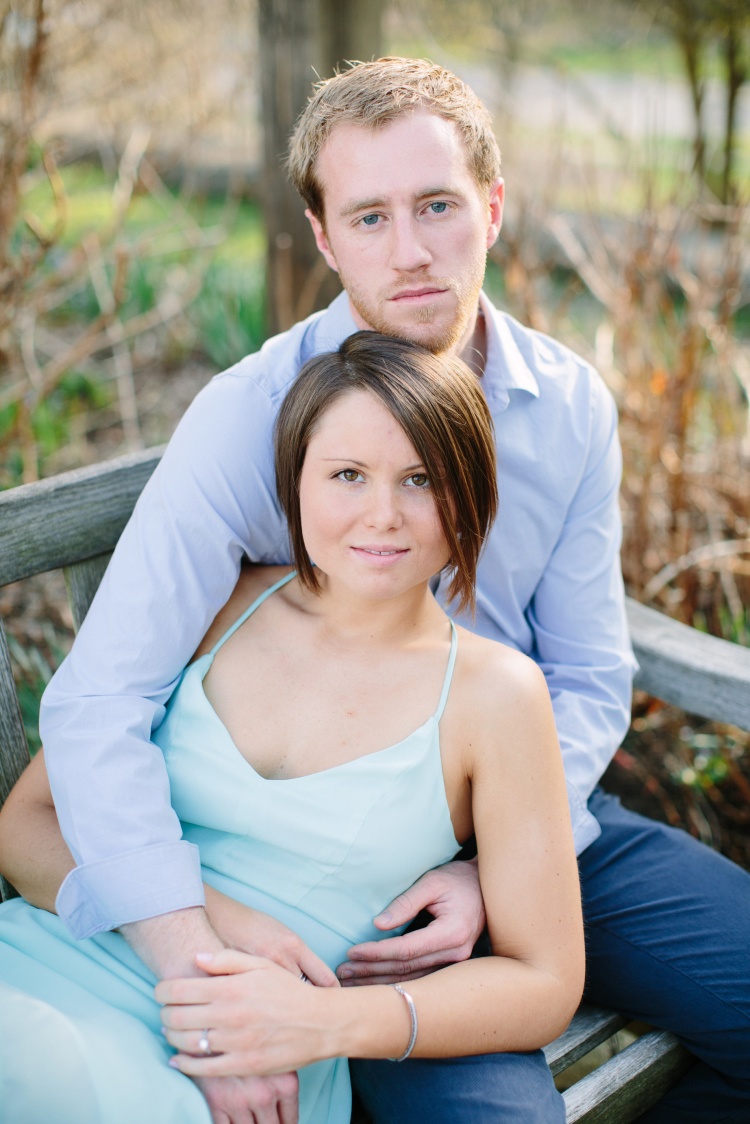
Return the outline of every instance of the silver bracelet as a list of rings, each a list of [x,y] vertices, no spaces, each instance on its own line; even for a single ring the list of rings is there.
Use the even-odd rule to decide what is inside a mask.
[[[394,1062],[402,1062],[409,1057],[415,1045],[418,1031],[418,1021],[416,1008],[413,1000],[410,994],[405,991],[401,985],[393,984],[392,986],[405,1000],[409,1009],[411,1021],[411,1033],[409,1041],[405,1051],[400,1057],[388,1059]]]

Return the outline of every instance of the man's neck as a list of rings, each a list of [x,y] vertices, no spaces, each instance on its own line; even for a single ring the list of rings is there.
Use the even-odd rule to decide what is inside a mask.
[[[478,377],[482,378],[485,369],[487,354],[487,335],[485,318],[482,308],[478,306],[477,313],[455,350],[457,354]]]

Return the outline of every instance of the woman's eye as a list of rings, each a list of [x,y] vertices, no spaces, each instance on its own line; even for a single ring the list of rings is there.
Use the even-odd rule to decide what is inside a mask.
[[[407,485],[419,488],[423,488],[429,486],[429,480],[426,474],[422,473],[416,473],[407,478]]]
[[[338,473],[337,472],[337,477],[347,482],[355,482],[362,479],[361,475],[357,470],[349,469],[345,469]]]

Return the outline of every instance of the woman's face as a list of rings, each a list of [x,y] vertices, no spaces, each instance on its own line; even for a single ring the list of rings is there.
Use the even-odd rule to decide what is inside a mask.
[[[377,398],[366,391],[351,391],[336,399],[320,419],[310,439],[300,479],[300,506],[303,537],[310,557],[330,581],[338,581],[363,597],[379,599],[395,596],[430,578],[447,564],[450,553],[424,466],[402,427]]]

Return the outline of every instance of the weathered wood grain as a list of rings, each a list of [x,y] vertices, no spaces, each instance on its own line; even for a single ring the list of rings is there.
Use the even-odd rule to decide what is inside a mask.
[[[62,567],[112,550],[135,505],[136,500],[160,459],[162,449],[152,449],[13,489],[0,493],[0,586],[36,573]]]
[[[661,699],[707,718],[750,729],[750,649],[707,635],[673,620],[654,610],[628,599],[627,610],[633,644],[641,669],[635,684]]]
[[[29,762],[29,752],[18,703],[5,633],[0,623],[0,805],[1,807],[18,777]],[[15,889],[0,875],[0,895],[3,901],[17,895]]]
[[[613,1012],[582,1004],[565,1032],[544,1049],[545,1058],[554,1076],[569,1066],[606,1040],[626,1025],[626,1018]]]
[[[64,575],[76,633],[84,620],[111,557],[111,551],[64,568]]]
[[[670,1033],[655,1030],[649,1032],[563,1093],[565,1103],[567,1124],[629,1124],[663,1096],[690,1064],[690,1056]]]

